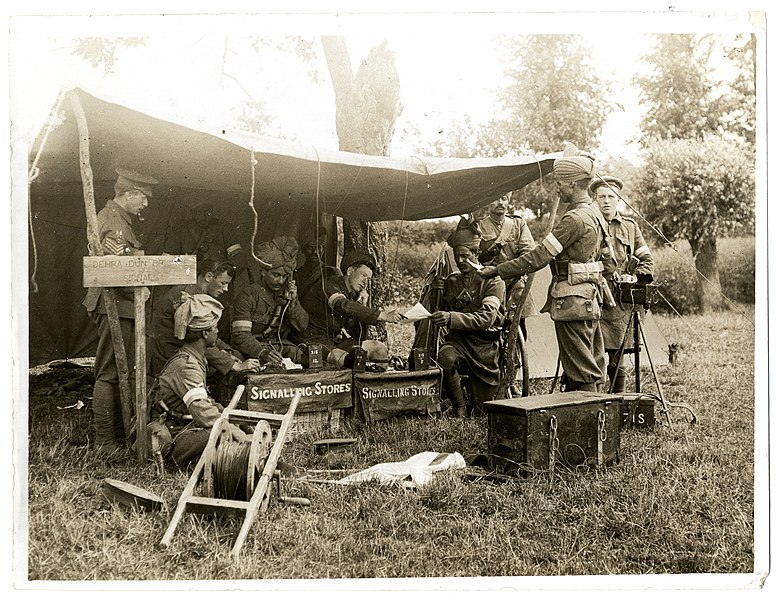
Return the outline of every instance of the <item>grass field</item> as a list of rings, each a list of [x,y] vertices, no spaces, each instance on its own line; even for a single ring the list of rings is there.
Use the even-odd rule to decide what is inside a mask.
[[[237,523],[185,517],[170,548],[157,546],[188,476],[171,468],[159,479],[151,465],[141,468],[131,459],[108,465],[96,458],[84,444],[90,423],[90,410],[58,409],[84,398],[85,388],[62,389],[63,374],[54,370],[30,378],[28,577],[30,581],[329,579],[397,579],[445,577],[448,584],[457,584],[457,577],[507,577],[634,574],[753,573],[756,527],[766,525],[754,515],[754,341],[752,324],[741,314],[729,312],[685,318],[656,316],[663,333],[681,347],[675,363],[661,368],[659,374],[668,401],[689,403],[698,415],[698,424],[689,424],[684,410],[673,410],[674,427],[622,431],[619,464],[607,468],[546,473],[501,483],[468,480],[455,472],[439,473],[431,484],[416,490],[370,483],[348,486],[285,482],[285,494],[310,497],[310,508],[271,503],[268,513],[259,515],[237,564],[229,556]],[[466,456],[487,451],[487,419],[397,418],[368,427],[352,421],[339,435],[359,438],[350,450],[315,456],[311,446],[317,435],[298,435],[286,445],[283,457],[286,463],[308,470],[361,469],[380,462],[399,461],[421,451],[458,452]],[[159,513],[124,511],[105,502],[100,493],[101,480],[108,477],[133,483],[164,497],[167,511]],[[531,392],[548,393],[550,381],[534,381]],[[643,390],[655,391],[648,379]],[[753,306],[742,306],[751,318]]]

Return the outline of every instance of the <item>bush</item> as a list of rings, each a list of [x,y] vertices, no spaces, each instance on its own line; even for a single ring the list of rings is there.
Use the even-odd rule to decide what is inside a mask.
[[[669,302],[681,315],[698,312],[698,304],[695,281],[697,276],[689,244],[681,240],[674,244],[678,251],[668,248],[654,249],[653,254],[655,265],[655,282],[663,284],[660,291],[666,301],[662,300],[653,308],[653,312],[670,312]],[[722,239],[718,241],[719,275],[723,294],[733,301],[743,303],[755,303],[755,239],[751,237]]]

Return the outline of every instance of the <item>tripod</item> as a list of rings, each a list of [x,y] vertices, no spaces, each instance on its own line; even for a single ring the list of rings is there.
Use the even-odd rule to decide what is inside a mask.
[[[631,305],[631,313],[616,358],[616,363],[619,367],[625,352],[630,351],[634,352],[634,369],[635,389],[636,393],[641,393],[640,358],[641,347],[639,338],[647,348],[647,343],[640,313],[646,313],[656,296],[657,285],[630,283],[619,283],[617,302],[622,306]],[[658,393],[656,397],[662,404],[662,412],[671,430],[672,424],[670,413],[671,407],[687,409],[692,417],[691,424],[696,423],[697,417],[692,408],[685,403],[671,403],[666,400],[650,351],[647,351],[647,357]],[[609,392],[612,393],[617,376],[618,368],[616,368],[615,374],[610,382]],[[626,348],[630,334],[633,335],[633,350],[627,350]]]

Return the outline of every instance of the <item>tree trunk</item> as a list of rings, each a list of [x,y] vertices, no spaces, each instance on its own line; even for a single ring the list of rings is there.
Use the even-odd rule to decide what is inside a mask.
[[[719,276],[717,254],[717,240],[714,236],[695,241],[690,241],[696,267],[700,274],[697,278],[697,295],[700,311],[704,313],[723,308],[724,305]]]
[[[386,49],[386,42],[371,49],[354,77],[346,43],[343,37],[323,36],[322,42],[334,90],[336,111],[336,127],[340,150],[371,155],[387,155],[397,119],[401,112],[400,95],[400,85],[394,61],[394,55]],[[386,271],[386,246],[389,238],[386,223],[344,220],[343,227],[345,252],[357,249],[370,252],[377,262],[378,271],[373,277],[370,294],[371,303],[375,306],[382,306],[389,295],[388,279]],[[386,331],[383,326],[379,328],[379,338],[386,341]]]

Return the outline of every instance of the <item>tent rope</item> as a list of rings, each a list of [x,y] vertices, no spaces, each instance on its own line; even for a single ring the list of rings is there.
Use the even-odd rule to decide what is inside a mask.
[[[28,198],[31,198],[30,187],[40,173],[38,163],[48,140],[50,134],[54,128],[56,114],[58,113],[65,96],[66,92],[62,91],[58,96],[57,101],[47,120],[47,126],[39,148],[34,159],[29,171],[28,178]],[[30,280],[32,293],[38,293],[37,277],[38,261],[37,243],[33,226],[33,215],[31,201],[28,201],[28,224],[33,255],[33,266]]]
[[[409,176],[409,172],[406,170],[405,177],[405,186],[400,223],[396,234],[397,238],[396,249],[393,264],[392,272],[396,274],[398,273],[397,269],[397,265],[400,243],[405,221],[405,214],[408,194]]]
[[[254,149],[250,149],[251,179],[251,188],[250,193],[249,206],[253,213],[254,217],[253,230],[251,238],[250,251],[253,258],[255,260],[262,266],[269,269],[273,266],[267,263],[259,258],[255,253],[255,243],[258,227],[259,217],[254,204],[256,177],[255,168],[258,163],[255,157]]]
[[[625,199],[615,187],[610,186],[613,192],[663,240],[665,245],[673,250],[680,258],[684,262],[689,266],[714,290],[738,313],[754,327],[755,324],[739,306],[724,294],[721,288],[708,279],[695,265],[685,258],[672,241],[667,238],[662,231],[649,222],[634,206]],[[606,185],[608,184],[599,173],[594,174],[600,181]]]

